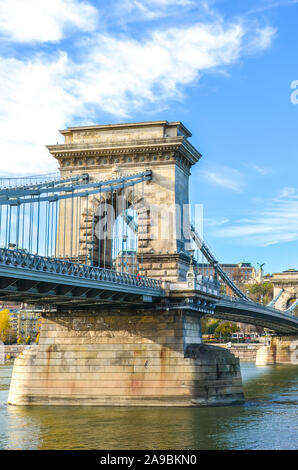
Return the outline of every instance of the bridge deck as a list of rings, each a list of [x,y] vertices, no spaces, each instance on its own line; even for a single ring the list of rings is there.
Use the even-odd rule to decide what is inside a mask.
[[[216,305],[214,316],[217,318],[259,326],[274,330],[276,333],[287,334],[298,334],[298,318],[285,312],[264,306],[263,305],[251,302],[248,302],[238,299],[233,300],[223,297]]]
[[[134,275],[68,261],[60,260],[47,257],[34,255],[17,250],[0,249],[0,297],[27,302],[52,303],[58,304],[65,303],[90,303],[100,303],[113,301],[113,303],[125,302],[132,303],[142,303],[161,298],[164,294],[160,281],[144,277],[139,280]]]
[[[18,250],[0,249],[0,298],[16,301],[43,304],[51,304],[72,308],[79,306],[97,305],[110,303],[115,304],[130,304],[139,305],[161,299],[165,294],[161,286],[161,281],[143,277],[140,281],[134,275],[68,261],[34,255]],[[223,297],[217,301],[214,314],[216,318],[257,325],[271,329],[282,334],[298,334],[298,318],[281,311],[251,302],[238,299],[234,300]]]

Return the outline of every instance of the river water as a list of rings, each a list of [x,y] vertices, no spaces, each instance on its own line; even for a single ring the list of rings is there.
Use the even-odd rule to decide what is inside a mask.
[[[277,366],[257,367],[252,363],[242,363],[241,367],[246,399],[245,405],[232,407],[202,408],[181,408],[75,407],[14,407],[6,405],[12,366],[0,366],[0,449],[140,449],[166,450],[253,449],[298,449],[298,366]]]

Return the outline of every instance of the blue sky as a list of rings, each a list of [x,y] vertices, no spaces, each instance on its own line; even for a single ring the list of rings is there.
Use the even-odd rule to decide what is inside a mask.
[[[298,266],[298,217],[297,150],[298,100],[290,84],[298,79],[297,40],[298,0],[133,0],[109,1],[52,0],[46,3],[36,0],[0,0],[0,104],[1,174],[32,174],[56,170],[56,165],[44,146],[62,140],[57,131],[65,126],[166,119],[170,121],[181,120],[193,133],[192,142],[204,156],[192,171],[191,184],[191,203],[203,203],[205,220],[204,232],[207,240],[223,262],[251,261],[254,265],[265,262],[265,271],[272,272]]]

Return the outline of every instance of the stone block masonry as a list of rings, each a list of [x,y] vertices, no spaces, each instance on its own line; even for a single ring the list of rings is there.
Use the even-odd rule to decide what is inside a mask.
[[[243,396],[239,362],[231,353],[220,348],[204,345],[201,341],[200,319],[186,311],[156,311],[153,306],[149,311],[109,310],[97,312],[75,311],[56,314],[47,314],[42,325],[39,345],[23,352],[15,361],[8,403],[15,405],[68,405],[199,406],[243,403]]]
[[[263,348],[263,344],[256,344],[258,343],[252,344],[240,344],[234,343],[231,348],[228,348],[230,352],[234,355],[239,358],[240,362],[252,362],[256,361],[256,357],[259,349]],[[219,347],[226,348],[226,344],[218,344],[217,346]]]
[[[289,364],[298,365],[298,337],[294,335],[290,335],[288,336],[276,336],[271,339],[270,345],[264,346],[258,350],[256,360],[256,364],[259,365],[284,364]]]
[[[138,225],[137,234],[138,244],[137,255],[140,266],[140,275],[175,282],[184,281],[189,265],[190,258],[185,252],[189,243],[189,235],[183,226],[183,212],[189,203],[188,184],[191,167],[200,160],[201,155],[189,141],[191,134],[181,122],[155,121],[155,122],[73,127],[60,131],[65,138],[65,143],[48,146],[50,153],[58,160],[62,179],[87,173],[91,181],[122,177],[148,169],[152,169],[152,179],[145,184],[137,187],[132,192],[129,188],[118,192],[136,212],[138,216]],[[78,257],[83,261],[86,256],[86,241],[92,241],[92,214],[87,215],[86,204],[78,217],[74,217],[71,201],[60,208],[57,237],[58,257],[72,259],[76,247],[69,234],[76,231],[79,224],[81,232]],[[103,244],[95,235],[93,255],[94,262],[100,266],[112,267],[112,242],[108,236]],[[106,202],[111,203],[111,199],[100,194],[97,198],[94,208],[94,214],[98,214]],[[107,220],[107,233],[113,234],[111,221]],[[89,198],[89,212],[94,198]]]

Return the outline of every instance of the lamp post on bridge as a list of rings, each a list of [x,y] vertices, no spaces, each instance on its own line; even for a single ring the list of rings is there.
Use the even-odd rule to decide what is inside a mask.
[[[195,289],[196,287],[196,274],[194,271],[193,259],[194,253],[195,250],[192,249],[188,250],[188,251],[190,255],[190,264],[189,269],[186,275],[188,288]]]
[[[124,260],[124,244],[127,250],[126,242],[127,243],[128,236],[127,234],[123,234],[122,239],[122,263],[120,264],[122,264],[121,268],[123,273],[123,266],[125,265]],[[127,261],[126,259],[126,263],[127,265]]]
[[[189,249],[191,250],[188,250],[190,257],[190,265],[193,265],[193,259],[195,251],[194,249]]]
[[[90,266],[93,266],[93,254],[95,241],[91,241],[87,243],[87,261]]]

